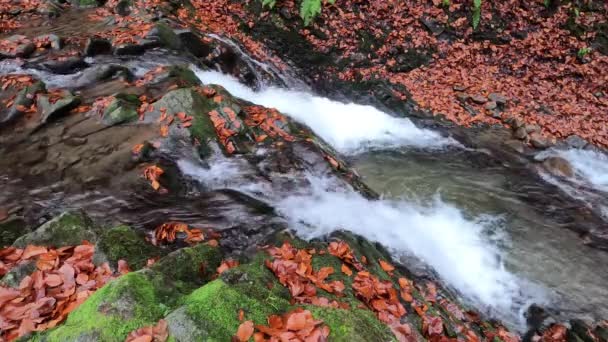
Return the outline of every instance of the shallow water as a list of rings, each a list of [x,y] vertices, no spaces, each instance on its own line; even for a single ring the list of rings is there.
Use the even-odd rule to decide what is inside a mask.
[[[530,204],[528,197],[544,193],[550,198],[551,187],[523,178],[519,178],[499,167],[489,167],[479,168],[471,159],[467,152],[455,153],[445,153],[425,151],[402,151],[389,153],[371,153],[359,155],[353,160],[355,168],[362,176],[366,183],[385,197],[419,201],[433,201],[438,195],[444,201],[460,208],[468,217],[478,217],[486,215],[494,219],[490,222],[492,238],[499,247],[507,269],[519,278],[539,284],[549,299],[549,307],[556,309],[569,316],[598,319],[608,316],[608,253],[586,246],[577,234],[564,228],[564,224],[542,209]],[[522,292],[535,292],[539,290],[536,286],[523,285]]]

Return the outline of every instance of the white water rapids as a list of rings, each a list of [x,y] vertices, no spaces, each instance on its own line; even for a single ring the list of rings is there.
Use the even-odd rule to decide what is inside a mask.
[[[396,257],[413,256],[430,266],[445,281],[481,310],[509,322],[518,328],[524,327],[523,312],[530,303],[542,304],[545,300],[542,293],[504,268],[501,251],[484,233],[489,227],[479,219],[467,219],[459,209],[438,199],[432,206],[424,206],[404,201],[368,200],[354,190],[317,175],[307,175],[311,187],[300,193],[280,193],[269,181],[253,185],[235,171],[245,165],[235,158],[214,161],[208,170],[185,160],[178,163],[183,172],[212,187],[230,187],[269,200],[290,223],[292,228],[303,238],[319,237],[340,229],[346,229],[382,244],[390,249]],[[217,72],[196,70],[197,75],[205,84],[219,84],[236,96],[257,104],[275,108],[310,127],[313,131],[342,153],[352,154],[370,149],[404,147],[436,149],[455,143],[452,139],[443,137],[435,131],[418,128],[409,119],[395,118],[372,107],[352,103],[346,104],[303,92],[270,87],[257,92],[241,84],[234,78]]]

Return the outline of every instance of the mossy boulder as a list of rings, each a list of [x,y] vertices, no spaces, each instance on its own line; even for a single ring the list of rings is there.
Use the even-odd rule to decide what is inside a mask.
[[[92,223],[88,217],[82,213],[78,212],[66,212],[51,220],[42,225],[34,231],[18,238],[12,246],[23,248],[28,245],[36,245],[58,247],[80,245],[85,240],[92,242],[96,241],[97,236]]]
[[[139,116],[137,111],[141,103],[138,97],[132,94],[116,94],[114,99],[106,109],[103,115],[103,120],[106,125],[115,125],[130,122],[137,120]]]
[[[102,233],[97,244],[97,248],[102,252],[113,265],[119,260],[125,260],[132,270],[136,270],[145,266],[148,259],[161,256],[165,253],[159,248],[154,246],[145,240],[145,237],[128,226],[122,225],[107,230]]]
[[[22,219],[18,218],[10,218],[3,222],[0,222],[0,249],[11,245],[21,236],[28,233],[29,231],[26,224]]]
[[[85,8],[95,7],[100,6],[102,2],[99,0],[70,0],[69,2],[74,6],[76,7]]]
[[[85,302],[69,315],[65,323],[57,328],[35,338],[35,341],[61,342],[70,341],[123,341],[130,332],[141,327],[154,324],[163,317],[168,309],[158,298],[154,287],[148,274],[148,272],[133,272],[112,281],[89,297]]]
[[[34,99],[36,98],[36,94],[45,90],[45,84],[39,81],[22,89],[17,95],[13,105],[3,116],[0,110],[0,124],[4,123],[8,123],[18,119],[25,113],[18,109],[23,107],[28,108],[34,103]]]

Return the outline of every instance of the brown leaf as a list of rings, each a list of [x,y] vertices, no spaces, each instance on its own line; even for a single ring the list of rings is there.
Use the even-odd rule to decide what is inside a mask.
[[[254,325],[252,321],[246,321],[241,324],[238,329],[236,335],[237,339],[242,342],[246,342],[250,339],[254,332]]]

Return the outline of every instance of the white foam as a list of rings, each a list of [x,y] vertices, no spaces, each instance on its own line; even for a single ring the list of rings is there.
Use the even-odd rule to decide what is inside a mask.
[[[437,200],[433,206],[424,207],[401,201],[370,201],[354,191],[326,191],[325,181],[312,178],[313,190],[311,194],[304,196],[289,196],[278,204],[279,211],[288,218],[292,226],[300,236],[308,239],[323,236],[339,229],[345,229],[361,235],[373,241],[378,242],[392,250],[396,255],[412,254],[433,268],[438,274],[443,279],[480,308],[516,325],[522,325],[522,313],[531,302],[541,303],[545,301],[542,294],[530,288],[522,289],[524,282],[505,269],[500,252],[494,243],[484,237],[484,226],[479,222],[467,220],[459,209]]]
[[[569,161],[574,169],[576,176],[585,181],[597,189],[608,193],[608,156],[599,152],[589,150],[573,149],[568,150],[561,150],[556,152],[557,155]]]
[[[223,86],[233,95],[257,104],[274,108],[307,125],[318,135],[342,153],[353,153],[365,148],[387,148],[403,146],[410,146],[422,148],[437,148],[456,143],[453,139],[443,137],[439,134],[431,130],[418,128],[409,119],[393,117],[373,107],[351,103],[347,104],[299,91],[270,87],[256,92],[242,84],[236,78],[214,71],[203,71],[193,68],[200,80],[207,84],[217,84]]]

